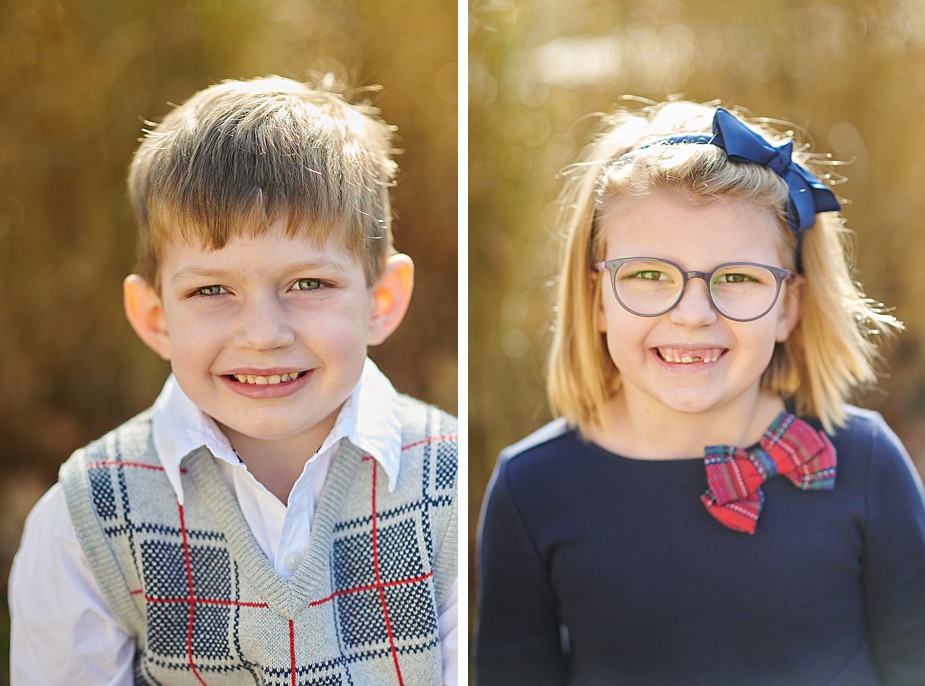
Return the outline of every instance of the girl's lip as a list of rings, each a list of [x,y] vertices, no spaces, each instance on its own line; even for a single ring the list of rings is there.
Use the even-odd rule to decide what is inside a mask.
[[[303,388],[312,379],[314,370],[298,370],[277,368],[256,370],[252,368],[238,369],[220,376],[228,388],[237,394],[250,399],[265,399],[282,398],[292,394]]]

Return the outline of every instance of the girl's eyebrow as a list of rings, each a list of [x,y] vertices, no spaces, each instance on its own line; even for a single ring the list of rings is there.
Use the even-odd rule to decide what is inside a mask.
[[[350,268],[346,262],[329,256],[324,256],[316,259],[310,259],[289,264],[275,265],[277,273],[286,275],[299,272],[310,272],[318,270],[333,271],[344,273],[348,272]],[[204,266],[191,265],[178,270],[170,279],[175,283],[194,278],[207,278],[220,280],[234,274],[235,269],[215,268]]]

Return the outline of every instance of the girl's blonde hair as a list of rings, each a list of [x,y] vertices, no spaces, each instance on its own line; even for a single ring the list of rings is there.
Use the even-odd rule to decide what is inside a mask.
[[[606,402],[621,389],[621,376],[608,354],[604,336],[596,327],[602,289],[591,264],[604,259],[603,218],[618,200],[664,190],[684,194],[688,200],[707,202],[718,196],[745,199],[775,212],[779,218],[783,266],[795,272],[796,237],[787,224],[788,185],[773,171],[759,164],[731,162],[720,147],[699,143],[643,146],[677,134],[709,132],[716,107],[674,100],[638,110],[622,110],[604,119],[604,129],[585,151],[580,161],[567,170],[562,210],[566,233],[548,375],[548,395],[553,412],[583,431],[603,423]],[[900,322],[866,297],[851,277],[848,234],[839,212],[817,214],[815,225],[802,235],[802,270],[806,278],[801,319],[785,343],[778,343],[769,366],[762,376],[761,387],[793,401],[798,414],[818,418],[828,432],[845,423],[845,404],[852,391],[875,382],[879,334],[903,328]],[[780,134],[766,125],[752,122],[748,125],[773,145],[792,138],[792,132]],[[792,160],[813,172],[814,156],[796,144]]]

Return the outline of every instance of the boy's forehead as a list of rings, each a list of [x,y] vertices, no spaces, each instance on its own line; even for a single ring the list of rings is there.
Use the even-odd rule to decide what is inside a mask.
[[[291,235],[280,226],[274,225],[267,230],[256,233],[234,234],[222,243],[208,236],[174,236],[163,243],[161,263],[162,270],[166,267],[178,268],[183,264],[196,263],[207,264],[222,260],[225,256],[256,263],[264,259],[308,262],[330,266],[346,271],[363,267],[357,255],[350,251],[344,239],[335,235],[322,236],[309,230],[299,231]]]

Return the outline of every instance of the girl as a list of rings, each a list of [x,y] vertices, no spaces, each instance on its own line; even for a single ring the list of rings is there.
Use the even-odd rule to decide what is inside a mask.
[[[810,155],[764,126],[749,124],[723,109],[673,101],[638,112],[620,112],[574,172],[566,204],[568,233],[548,380],[550,403],[560,418],[501,454],[484,509],[480,545],[480,613],[476,644],[478,684],[817,685],[925,684],[925,511],[921,484],[903,447],[878,414],[846,405],[850,392],[875,380],[876,336],[902,326],[864,297],[851,279],[838,203],[829,188],[808,170]]]

